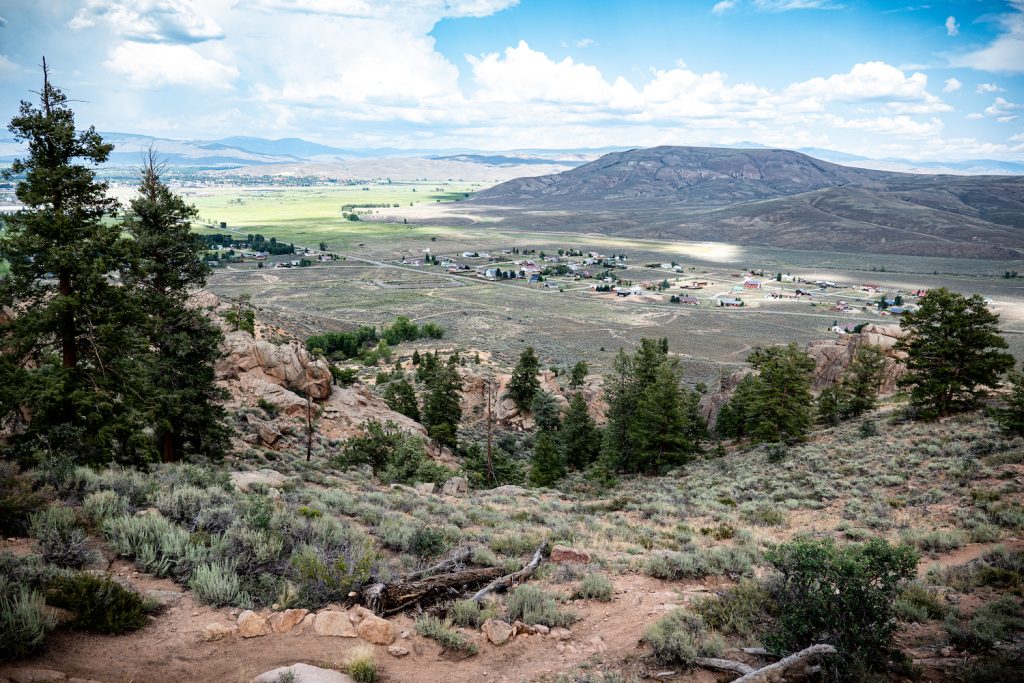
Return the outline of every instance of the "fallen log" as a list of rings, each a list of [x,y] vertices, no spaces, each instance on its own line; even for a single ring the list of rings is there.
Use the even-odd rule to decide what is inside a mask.
[[[479,604],[488,595],[493,592],[501,590],[506,590],[516,583],[520,583],[530,577],[536,570],[547,551],[547,541],[544,541],[536,551],[530,562],[521,569],[515,572],[499,577],[473,595],[471,599]]]
[[[409,581],[444,572],[449,572],[462,566],[468,561],[472,554],[472,548],[467,547],[457,551],[453,556],[430,567],[406,574],[402,578],[403,581]]]
[[[702,668],[707,668],[736,673],[742,675],[753,673],[756,669],[741,662],[733,660],[714,658],[697,658],[696,665]]]
[[[746,673],[732,683],[780,683],[789,669],[805,664],[810,660],[825,655],[835,654],[836,650],[833,646],[825,644],[817,644],[784,658],[777,662],[757,670]]]
[[[459,595],[467,588],[486,582],[501,576],[502,569],[497,567],[488,567],[456,571],[420,579],[395,581],[390,583],[374,583],[363,588],[361,592],[362,603],[380,616],[387,616],[401,611],[417,603],[427,601],[431,602]]]

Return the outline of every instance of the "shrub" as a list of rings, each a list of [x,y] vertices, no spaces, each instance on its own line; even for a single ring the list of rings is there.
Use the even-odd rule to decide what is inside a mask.
[[[73,624],[76,628],[95,632],[115,635],[138,629],[146,623],[146,614],[154,608],[152,604],[137,593],[124,587],[107,576],[99,576],[85,572],[79,572],[56,577],[47,588],[47,601],[54,606],[67,609],[75,614]]]
[[[475,600],[467,599],[455,601],[448,609],[447,616],[454,624],[463,627],[479,627],[486,619],[484,612]]]
[[[443,530],[434,526],[417,527],[410,540],[409,549],[413,554],[420,558],[425,559],[436,557],[446,551],[450,545]]]
[[[896,600],[894,605],[896,616],[902,620],[909,622],[922,623],[932,619],[940,619],[946,616],[948,610],[939,597],[935,590],[917,582],[909,583]]]
[[[469,641],[460,633],[452,628],[452,621],[442,620],[433,616],[425,615],[418,618],[415,623],[417,633],[425,637],[433,639],[440,643],[444,649],[462,651],[469,655],[477,654],[477,646]]]
[[[194,544],[188,532],[162,517],[147,515],[138,517],[126,515],[107,519],[103,526],[103,532],[113,549],[120,555],[135,559],[136,563],[142,570],[161,576],[168,576],[181,580],[189,578],[197,565],[208,560],[209,550],[202,545]]]
[[[296,549],[291,558],[288,575],[297,588],[297,603],[310,608],[318,608],[330,602],[340,602],[345,600],[349,592],[369,580],[377,558],[369,542],[353,542],[347,545],[324,548],[304,545]]]
[[[644,641],[651,645],[654,655],[658,662],[664,665],[677,664],[692,668],[699,657],[714,657],[720,654],[725,648],[724,640],[717,632],[709,631],[701,616],[681,609],[674,609],[654,623],[644,635]]]
[[[750,638],[762,632],[778,609],[770,592],[762,582],[750,578],[741,580],[739,584],[724,591],[716,597],[710,597],[696,601],[691,608],[703,618],[708,627],[724,635]]]
[[[56,626],[56,616],[47,613],[44,598],[38,593],[23,586],[14,587],[5,576],[0,576],[0,661],[20,659],[32,654],[40,649],[48,632]]]
[[[780,545],[769,553],[767,559],[780,574],[773,590],[779,607],[778,617],[765,642],[775,652],[793,652],[821,642],[835,645],[842,660],[840,672],[883,666],[892,651],[892,641],[896,629],[894,601],[916,573],[917,553],[909,546],[894,546],[877,539],[864,544],[838,547],[832,539],[817,540],[801,539]]]
[[[0,534],[5,537],[21,535],[27,530],[30,514],[44,505],[46,500],[40,495],[33,491],[31,482],[26,476],[19,473],[17,466],[13,462],[1,461],[0,466]]]
[[[529,625],[541,624],[551,627],[566,627],[578,620],[579,616],[571,612],[560,610],[554,598],[548,595],[534,585],[523,584],[512,590],[507,599],[507,608],[510,620],[520,620]]]
[[[374,683],[377,679],[377,667],[373,647],[369,645],[364,645],[353,648],[346,657],[345,668],[348,674],[358,683]]]
[[[91,523],[100,527],[106,519],[126,514],[128,510],[128,501],[122,496],[111,490],[103,490],[88,494],[83,501],[83,511]]]
[[[39,541],[43,557],[48,563],[67,568],[79,568],[93,559],[94,553],[89,547],[86,533],[77,523],[74,511],[70,507],[50,506],[32,514],[30,520],[30,535]]]
[[[215,606],[244,606],[250,604],[250,598],[242,589],[240,580],[232,562],[202,564],[196,567],[195,571],[189,583],[189,587],[200,601]]]
[[[950,615],[946,620],[944,625],[952,643],[958,647],[973,652],[981,652],[990,649],[999,642],[1008,640],[1014,632],[1024,628],[1024,611],[1019,603],[1011,597],[1004,595],[993,601],[982,605],[967,620],[957,615]]]
[[[579,588],[574,592],[573,597],[577,599],[592,599],[604,602],[611,601],[614,590],[611,582],[607,577],[602,574],[596,573],[590,573],[584,577]]]
[[[172,521],[182,525],[189,531],[197,530],[204,509],[228,502],[222,491],[216,498],[209,492],[201,488],[186,485],[176,487],[170,490],[160,492],[156,497],[155,506],[163,515]]]

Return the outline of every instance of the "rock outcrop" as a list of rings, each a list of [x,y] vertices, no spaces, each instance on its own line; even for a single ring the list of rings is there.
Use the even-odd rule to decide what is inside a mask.
[[[312,358],[306,349],[295,341],[284,345],[276,345],[264,340],[256,340],[249,332],[236,331],[225,334],[224,344],[225,356],[216,363],[217,379],[226,380],[236,380],[253,388],[262,383],[281,386],[294,391],[301,391],[316,400],[324,400],[331,395],[333,380],[328,363],[323,360]]]

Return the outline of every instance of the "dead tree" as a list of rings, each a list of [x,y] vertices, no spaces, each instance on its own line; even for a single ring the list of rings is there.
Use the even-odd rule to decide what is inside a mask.
[[[712,658],[701,658],[696,661],[697,666],[740,674],[740,678],[736,679],[731,683],[781,683],[792,670],[798,667],[806,667],[811,660],[823,656],[835,654],[836,650],[833,646],[825,644],[816,644],[784,658],[777,662],[758,669],[738,661]],[[755,654],[768,654],[764,651],[759,651]]]
[[[496,591],[506,590],[515,584],[523,581],[530,577],[536,570],[547,551],[547,541],[544,541],[536,551],[531,561],[521,569],[517,571],[500,577],[496,579],[475,594],[471,599],[476,602],[480,603],[489,594]]]

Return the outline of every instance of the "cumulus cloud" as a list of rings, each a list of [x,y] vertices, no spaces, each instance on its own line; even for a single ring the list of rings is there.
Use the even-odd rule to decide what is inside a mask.
[[[977,86],[976,93],[983,94],[999,92],[1003,92],[1004,89],[993,83],[982,83]]]
[[[1,16],[0,17],[0,28],[4,28],[8,25],[8,21],[5,17]]]
[[[240,75],[237,68],[201,56],[190,47],[183,45],[171,45],[128,41],[112,49],[104,65],[113,72],[123,77],[130,83],[139,87],[154,88],[166,85],[183,85],[202,88],[226,88]]]
[[[999,16],[998,21],[1002,31],[991,44],[981,49],[954,57],[950,61],[951,66],[966,67],[988,72],[1024,73],[1024,0],[1011,0],[1010,5],[1014,11]]]
[[[946,80],[943,88],[943,92],[949,93],[959,91],[962,87],[962,83],[954,77]]]
[[[1008,101],[1002,97],[997,97],[992,104],[984,110],[984,115],[994,118],[1000,122],[1006,122],[1014,120],[1018,116],[1012,112],[1024,109],[1024,105]]]
[[[210,17],[195,11],[194,4],[179,0],[88,0],[85,7],[79,10],[69,22],[69,28],[81,30],[103,25],[109,27],[115,34],[136,42],[171,43],[192,43],[223,38],[224,33],[220,26]]]
[[[712,8],[712,13],[721,15],[728,12],[736,7],[738,3],[738,0],[722,0],[716,3]]]
[[[919,71],[908,77],[903,71],[884,62],[858,63],[846,74],[835,74],[826,78],[818,77],[788,86],[783,94],[789,97],[822,102],[887,102],[894,108],[921,113],[947,111],[952,109],[937,97],[927,92],[927,76]]]
[[[929,137],[939,134],[944,126],[940,119],[934,118],[928,121],[917,121],[907,116],[896,116],[894,117],[881,117],[870,119],[844,119],[836,117],[830,118],[830,123],[837,128],[854,129],[877,133],[916,137]]]
[[[948,36],[954,37],[959,34],[959,25],[957,21],[954,16],[948,16],[945,22],[945,26]]]

